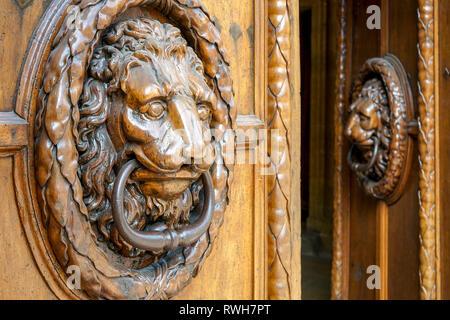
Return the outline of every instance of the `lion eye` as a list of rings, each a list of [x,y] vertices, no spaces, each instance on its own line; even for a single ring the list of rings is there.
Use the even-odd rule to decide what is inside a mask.
[[[163,115],[166,108],[166,105],[164,101],[160,100],[156,100],[148,103],[140,108],[139,110],[141,114],[144,114],[153,120],[157,120],[161,118]]]
[[[198,107],[198,112],[199,116],[202,121],[208,120],[210,117],[211,111],[208,105],[204,104],[200,104],[196,107]]]
[[[362,122],[368,122],[370,121],[370,117],[361,112],[358,113],[359,118],[361,121]]]
[[[371,130],[375,128],[372,128],[371,118],[368,116],[364,114],[361,113],[359,114],[360,118],[360,122],[361,128],[363,128],[365,130]]]
[[[359,113],[359,118],[360,116],[361,121],[369,121],[370,119],[369,117],[362,113]]]

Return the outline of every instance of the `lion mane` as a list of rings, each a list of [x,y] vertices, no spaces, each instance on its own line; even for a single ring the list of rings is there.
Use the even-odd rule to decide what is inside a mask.
[[[157,61],[161,59],[172,59],[187,72],[204,73],[202,63],[180,34],[180,30],[169,24],[163,24],[154,20],[142,18],[122,21],[110,27],[104,34],[100,45],[94,50],[89,68],[89,76],[85,82],[80,105],[80,120],[78,126],[77,148],[79,152],[79,175],[84,191],[84,201],[88,209],[91,222],[97,226],[99,239],[106,242],[110,248],[130,257],[142,256],[145,252],[132,246],[122,239],[114,225],[110,203],[114,181],[120,165],[125,161],[129,150],[116,150],[110,138],[106,125],[110,103],[124,93],[121,89],[121,82],[126,79],[130,68],[140,63]],[[173,200],[165,200],[144,196],[137,183],[129,182],[126,188],[125,208],[130,226],[143,231],[152,223],[163,222],[170,227],[178,228],[189,223],[190,213],[198,203],[201,186],[196,182],[178,198]]]

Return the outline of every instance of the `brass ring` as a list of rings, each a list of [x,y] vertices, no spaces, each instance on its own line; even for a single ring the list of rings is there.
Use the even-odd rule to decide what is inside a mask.
[[[352,144],[347,156],[347,162],[351,169],[356,172],[361,174],[361,173],[365,175],[365,171],[366,172],[372,168],[375,163],[379,148],[379,139],[375,136],[373,136],[372,139],[374,142],[374,149],[372,157],[369,162],[365,163],[357,163],[353,162],[352,157],[353,150],[356,144]]]
[[[126,182],[131,174],[140,164],[134,159],[129,161],[121,168],[114,184],[112,198],[112,215],[120,235],[129,243],[137,248],[150,251],[173,250],[179,246],[187,246],[192,244],[200,238],[207,230],[211,223],[213,213],[214,199],[214,194],[212,178],[209,171],[202,174],[204,193],[204,203],[201,215],[198,220],[191,224],[178,230],[170,229],[162,231],[150,231],[146,232],[132,229],[128,223],[125,215],[123,201]]]

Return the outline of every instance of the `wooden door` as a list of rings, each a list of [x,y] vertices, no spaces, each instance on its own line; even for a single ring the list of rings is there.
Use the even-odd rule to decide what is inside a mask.
[[[300,296],[299,201],[299,109],[290,107],[299,103],[299,55],[297,3],[283,1],[235,0],[171,1],[7,0],[0,3],[0,56],[2,77],[0,95],[0,201],[2,209],[0,228],[0,299],[174,298],[179,299],[296,299]],[[125,243],[114,235],[110,225],[104,224],[107,236],[95,229],[101,222],[92,215],[92,191],[89,186],[112,158],[101,152],[105,157],[99,159],[90,172],[85,171],[93,159],[88,155],[92,142],[87,151],[74,144],[77,138],[94,139],[89,132],[101,128],[96,121],[105,122],[108,136],[116,147],[121,133],[114,134],[113,106],[122,100],[100,95],[103,89],[128,91],[110,83],[127,56],[141,66],[162,52],[151,35],[152,51],[132,39],[146,39],[148,30],[173,30],[160,24],[167,23],[181,29],[181,36],[203,63],[205,81],[217,100],[209,124],[220,132],[221,146],[216,146],[222,158],[241,152],[246,158],[257,149],[272,161],[272,171],[264,170],[268,162],[234,164],[226,162],[213,164],[210,169],[214,199],[212,218],[207,231],[183,248],[171,248],[171,254],[135,259]],[[71,268],[73,260],[82,264],[79,288],[69,284],[68,278],[77,273]],[[106,120],[92,108],[101,104],[101,96],[110,100]],[[279,157],[270,153],[268,143],[271,138],[280,141]],[[277,129],[276,134],[269,131],[267,141],[251,133],[256,129]],[[246,131],[247,141],[230,139],[237,130]],[[179,184],[169,184],[164,192],[173,196]],[[167,97],[155,107],[149,106],[154,118]],[[190,55],[192,50],[178,49],[178,55]],[[136,70],[138,86],[146,81]],[[200,200],[209,199],[206,191],[200,191]],[[120,23],[116,30],[107,28],[111,23]],[[113,262],[122,264],[125,269],[116,270]],[[114,177],[123,173],[113,166]],[[123,189],[128,202],[131,194]],[[115,43],[115,37],[126,39]],[[208,214],[200,213],[198,221]],[[171,35],[164,41],[174,41]],[[99,79],[107,79],[98,86]],[[108,142],[99,138],[99,144]],[[231,150],[224,147],[232,143]]]
[[[440,102],[445,101],[444,58],[447,54],[446,39],[447,20],[444,13],[448,5],[445,1],[385,1],[381,0],[353,1],[339,1],[339,16],[338,45],[335,118],[334,241],[334,252],[332,278],[332,298],[337,299],[437,299],[447,297],[448,269],[444,262],[448,255],[447,239],[442,228],[446,227],[448,211],[445,207],[446,179],[441,167],[445,167],[448,161],[441,155],[448,150],[446,121],[441,116],[445,109]],[[411,142],[409,172],[400,195],[394,200],[388,198],[381,200],[364,192],[365,181],[347,166],[347,154],[357,139],[348,131],[358,102],[350,107],[361,94],[355,96],[362,70],[365,62],[374,57],[383,58],[378,60],[369,60],[369,65],[387,60],[402,66],[411,92],[411,115],[408,119],[407,138]],[[367,270],[371,266],[378,267],[380,280],[378,288],[369,287],[367,281],[375,269]],[[370,71],[382,82],[389,93],[389,84],[383,74],[369,67]],[[376,14],[379,8],[380,28],[367,21]],[[346,139],[345,135],[353,136],[353,140]]]

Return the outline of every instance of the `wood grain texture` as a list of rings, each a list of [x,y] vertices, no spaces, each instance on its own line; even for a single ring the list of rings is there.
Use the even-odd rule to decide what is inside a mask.
[[[290,195],[290,162],[289,137],[291,102],[291,82],[289,76],[291,52],[291,25],[289,7],[289,0],[268,0],[268,7],[268,33],[268,100],[267,121],[269,132],[269,146],[268,153],[274,173],[267,177],[268,197],[268,225],[269,229],[268,242],[268,299],[291,299],[291,267],[292,251],[291,224],[292,218],[289,205]],[[272,152],[271,147],[275,140],[278,145]]]
[[[387,259],[378,259],[382,275],[388,277],[388,287],[382,287],[380,296],[390,299],[419,299],[419,293],[419,209],[417,191],[419,187],[418,182],[418,170],[419,166],[417,144],[417,138],[413,138],[413,154],[410,173],[402,196],[396,203],[387,207],[387,219],[379,219],[378,235],[381,241],[377,254],[381,258],[387,255]],[[383,25],[388,26],[387,30],[382,30],[381,44],[379,56],[383,56],[389,53],[398,57],[408,74],[408,79],[411,86],[415,117],[417,118],[417,106],[418,92],[417,88],[418,76],[418,64],[417,45],[418,41],[417,22],[417,16],[418,0],[408,0],[400,2],[385,0],[382,4],[382,14],[386,20]],[[383,208],[383,203],[378,203],[379,209]],[[385,210],[379,210],[383,215]],[[387,240],[385,233],[387,229]],[[384,240],[388,243],[383,244]]]
[[[344,184],[344,198],[348,203],[348,220],[344,222],[344,228],[348,227],[348,234],[343,233],[348,239],[348,285],[348,299],[376,299],[376,291],[368,289],[366,282],[366,271],[368,266],[378,264],[377,257],[377,201],[367,196],[360,186],[354,174],[347,172],[343,177],[348,179]],[[367,28],[367,7],[374,4],[381,6],[381,0],[360,0],[356,1],[348,1],[348,11],[349,39],[347,45],[349,49],[349,58],[347,66],[347,81],[352,81],[358,74],[365,61],[380,54],[381,30],[371,30]],[[350,86],[349,84],[346,98],[350,97]],[[345,145],[345,151],[349,150],[350,146]],[[344,170],[349,169],[348,165],[344,165]]]
[[[0,83],[0,111],[12,111],[15,101],[16,96],[15,92],[17,83],[21,69],[23,57],[28,47],[30,38],[33,36],[33,31],[45,9],[45,4],[49,1],[34,1],[24,8],[20,8],[16,1],[0,1],[0,12],[1,16],[0,23],[0,44],[1,48],[0,53],[0,59],[2,62],[0,65],[0,72],[2,75],[2,80]]]
[[[420,295],[422,299],[437,299],[437,272],[436,219],[436,157],[435,104],[435,29],[434,0],[419,0],[418,19],[419,42],[418,46],[419,86],[419,134],[418,138],[419,144],[419,160],[420,164],[419,175],[419,193],[420,239]]]
[[[266,213],[267,203],[262,164],[254,165],[236,165],[234,172],[234,181],[226,217],[220,235],[216,241],[211,255],[204,265],[203,269],[188,287],[184,289],[175,299],[267,299],[267,217]],[[264,114],[266,109],[267,91],[267,18],[267,2],[259,0],[232,1],[224,0],[205,0],[204,2],[222,30],[222,37],[230,55],[230,64],[235,84],[235,100],[238,110],[236,121],[236,128],[245,130],[261,127],[265,119]],[[241,145],[237,140],[237,148],[251,148],[247,151],[241,150],[246,156],[265,146],[261,143],[256,149],[252,150],[259,141],[251,139],[250,144]],[[253,233],[248,229],[253,227]]]
[[[300,27],[300,10],[299,1],[291,1],[289,8],[292,22],[291,31],[291,58],[290,77],[292,92],[292,96],[290,112],[291,116],[290,123],[289,145],[291,161],[290,180],[290,194],[291,230],[292,234],[291,245],[292,254],[291,267],[293,271],[291,274],[291,299],[300,301],[302,293],[301,282],[301,271],[302,267],[301,260],[301,231],[302,226],[301,215],[301,134],[303,129],[301,123],[301,60]]]
[[[0,112],[0,149],[17,150],[22,148],[27,145],[28,141],[28,123],[23,119],[13,112]]]
[[[238,130],[242,130],[240,132],[246,135],[238,135],[235,143],[237,152],[240,150],[246,150],[255,151],[261,141],[257,129],[264,129],[265,124],[260,118],[255,115],[240,115],[238,114],[236,118],[236,126]]]
[[[18,6],[22,9],[26,8],[27,6],[32,5],[30,4],[34,1],[32,0],[14,0]]]
[[[24,152],[17,152],[13,157],[5,157],[0,151],[0,182],[1,186],[0,193],[0,201],[2,205],[2,219],[0,225],[0,241],[1,245],[0,256],[0,293],[0,299],[4,300],[9,299],[56,299],[55,295],[49,290],[44,280],[35,265],[33,259],[33,255],[28,245],[26,236],[22,230],[22,223],[20,218],[22,209],[16,205],[16,199],[19,200],[21,196],[14,187],[14,182],[15,178],[13,172]]]
[[[344,228],[346,211],[344,190],[345,186],[344,170],[343,166],[345,165],[344,156],[344,120],[343,118],[346,106],[347,79],[346,72],[348,58],[347,35],[347,15],[348,5],[347,0],[342,0],[339,2],[338,15],[339,24],[337,40],[338,49],[337,62],[336,91],[336,98],[334,114],[334,124],[335,128],[334,141],[334,148],[335,152],[334,159],[334,164],[335,168],[334,175],[334,190],[333,209],[334,213],[333,220],[333,243],[332,280],[331,298],[336,300],[345,299],[348,293],[346,260],[348,256],[348,248],[345,240],[346,233]]]

